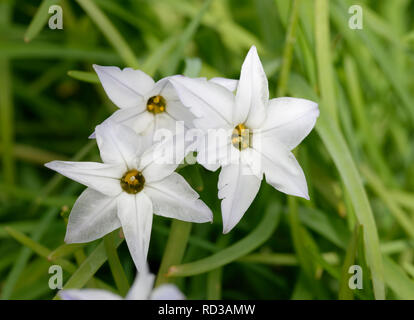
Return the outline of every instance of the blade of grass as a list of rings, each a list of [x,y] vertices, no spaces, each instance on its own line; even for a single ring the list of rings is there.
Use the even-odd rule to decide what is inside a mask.
[[[75,243],[73,244],[64,244],[55,249],[56,250],[51,251],[47,258],[51,261],[61,258],[63,258],[71,255],[77,251],[81,248],[82,248],[87,244],[81,243]]]
[[[222,268],[217,268],[217,269],[210,271],[207,276],[207,300],[219,300],[221,299],[222,289]]]
[[[171,266],[178,264],[180,264],[184,255],[188,240],[191,232],[192,224],[188,222],[177,220],[174,219],[171,224],[171,228],[158,273],[155,283],[155,287],[160,285],[171,281],[171,279],[168,279],[167,274]]]
[[[32,19],[25,33],[24,38],[24,42],[28,42],[32,40],[37,36],[48,20],[49,16],[49,7],[57,4],[61,1],[59,0],[43,0],[37,10],[35,15]]]
[[[63,290],[73,288],[82,288],[94,275],[101,266],[106,262],[107,258],[105,247],[103,241],[94,249],[94,250],[86,259],[82,264],[72,275],[63,287]],[[115,237],[114,247],[117,249],[124,239],[118,238],[120,237]],[[58,299],[57,294],[53,299]],[[116,230],[113,232],[116,233],[120,231]]]
[[[14,111],[11,86],[12,80],[9,60],[5,58],[0,58],[0,117],[1,129],[2,151],[3,174],[5,182],[10,185],[14,184],[15,177],[14,166],[14,158],[13,154],[14,144]]]
[[[353,160],[350,154],[345,141],[336,125],[335,125],[323,115],[318,119],[317,130],[324,144],[334,161],[336,166],[349,193],[359,223],[363,225],[365,237],[365,246],[368,263],[371,270],[373,286],[376,299],[385,299],[384,280],[382,261],[376,224],[366,193],[362,184],[361,179]]]
[[[402,206],[408,208],[406,209],[414,210],[414,193],[405,191],[403,190],[394,190],[390,192],[395,201],[401,205]]]
[[[15,198],[25,200],[31,200],[39,204],[48,206],[59,207],[66,206],[64,205],[71,206],[75,202],[76,198],[72,197],[54,197],[50,196],[46,197],[39,197],[39,193],[31,190],[13,186],[5,185],[0,183],[0,191],[5,194],[12,196]]]
[[[368,265],[372,273],[372,280],[376,299],[385,299],[384,274],[376,224],[366,192],[362,184],[361,178],[345,141],[338,127],[326,114],[322,112],[316,124],[316,129],[338,170],[351,199],[358,221],[364,228],[364,240]],[[318,102],[318,98],[311,88],[306,86],[306,82],[302,82],[300,87],[296,86],[296,82],[289,82],[289,90],[292,95],[299,95]]]
[[[329,22],[329,0],[315,0],[315,40],[316,44],[315,48],[316,50],[315,54],[317,63],[318,77],[320,89],[320,95],[323,102],[322,106],[329,115],[332,121],[336,122],[338,121],[334,82],[331,52]]]
[[[259,224],[248,236],[223,250],[204,259],[181,265],[174,265],[169,268],[167,276],[170,277],[179,277],[195,275],[210,271],[230,263],[238,259],[254,250],[270,238],[277,227],[280,219],[281,213],[280,207],[274,203],[269,205],[263,218]]]
[[[338,298],[341,300],[353,300],[354,298],[353,291],[349,287],[348,283],[349,275],[348,271],[350,266],[355,264],[355,260],[358,246],[358,241],[359,235],[362,231],[362,226],[356,226],[354,232],[348,245],[341,273],[340,282],[339,293]]]
[[[86,82],[99,84],[100,82],[98,77],[95,73],[91,72],[82,71],[74,70],[70,70],[67,72],[68,76],[69,76],[75,79]]]
[[[124,61],[127,66],[134,68],[138,68],[139,66],[138,60],[126,41],[119,32],[113,25],[106,15],[102,12],[100,8],[94,4],[92,0],[75,0],[83,9],[98,27],[102,32],[109,42],[118,53],[119,55]]]
[[[296,27],[298,22],[298,13],[300,0],[294,0],[292,5],[289,23],[286,35],[285,44],[283,54],[282,63],[282,67],[280,73],[279,78],[276,95],[278,97],[284,96],[286,91],[292,59],[293,50],[293,46],[295,42]]]
[[[395,201],[389,192],[389,190],[383,185],[381,180],[376,176],[374,172],[364,165],[365,166],[361,166],[361,171],[367,180],[368,184],[373,190],[384,202],[388,208],[399,224],[409,237],[414,238],[414,227],[413,222],[399,206]]]
[[[29,248],[23,248],[20,252],[15,262],[4,283],[0,298],[5,300],[9,299],[14,289],[14,287],[31,256],[32,252]],[[41,219],[31,235],[31,239],[35,241],[39,241],[47,230],[54,218],[58,214],[58,210],[51,208],[45,213],[43,215]],[[40,199],[49,195],[64,179],[62,175],[56,174],[41,191]],[[85,157],[95,145],[95,141],[90,141],[73,157],[72,161],[78,161]],[[34,202],[29,211],[34,212],[39,208],[38,202]],[[71,189],[68,188],[64,193],[70,193]]]
[[[362,135],[365,148],[373,164],[374,164],[385,181],[392,184],[394,180],[389,168],[385,162],[385,159],[381,153],[375,134],[365,110],[365,105],[362,94],[356,65],[351,57],[346,56],[344,60],[344,68],[346,76],[346,83],[351,102],[351,106],[353,106],[354,117],[356,118],[359,128],[363,133]]]
[[[166,74],[173,74],[177,68],[186,46],[191,40],[200,24],[201,20],[203,16],[207,11],[210,5],[212,0],[205,0],[201,8],[198,13],[197,13],[181,35],[179,39],[176,47],[173,52],[168,61],[168,66],[166,70]]]
[[[32,254],[32,249],[25,247],[20,252],[10,272],[7,277],[2,289],[1,295],[1,299],[8,300],[13,292],[15,284],[19,278],[21,273],[24,269]],[[35,241],[39,241],[40,239],[46,231],[50,224],[59,212],[54,208],[50,208],[44,215],[39,223],[39,227],[35,228],[33,233],[30,238]]]
[[[23,245],[29,248],[34,252],[43,258],[47,259],[51,251],[47,248],[35,241],[28,237],[24,234],[10,227],[5,227],[6,232],[12,237]],[[56,259],[53,263],[61,266],[65,270],[71,273],[75,272],[76,266],[70,262],[66,260],[62,259]]]
[[[319,210],[311,208],[301,207],[299,210],[299,218],[302,223],[313,230],[317,232],[327,239],[339,247],[344,249],[344,244],[348,243],[349,237],[349,232],[347,228],[341,219],[336,217],[331,214],[322,212]]]
[[[117,287],[121,296],[125,296],[129,290],[129,283],[124,270],[118,256],[117,249],[115,245],[116,240],[115,240],[114,236],[118,236],[113,233],[109,233],[111,234],[106,235],[103,240],[110,268]]]
[[[388,257],[384,256],[383,259],[384,263],[384,267],[386,274],[385,280],[387,284],[394,292],[400,299],[409,300],[414,300],[414,281],[407,276],[398,264],[397,264]]]
[[[41,149],[32,146],[21,144],[14,144],[13,149],[13,156],[18,159],[30,163],[43,165],[45,163],[56,159],[67,160],[67,157],[56,153]],[[0,145],[0,151],[4,156],[7,149],[2,145]]]
[[[156,71],[159,67],[165,60],[176,45],[178,41],[179,37],[175,35],[173,35],[162,42],[157,48],[157,49],[150,54],[145,61],[142,66],[142,70],[144,70],[148,74],[152,76],[154,75]]]
[[[306,277],[306,282],[308,287],[313,289],[313,296],[320,299],[324,299],[324,294],[322,290],[322,287],[316,279],[316,275],[319,267],[311,251],[315,251],[315,244],[312,238],[304,227],[300,223],[298,215],[298,207],[297,200],[293,197],[288,197],[289,216],[288,214],[290,231],[295,252],[301,268]]]
[[[334,21],[340,30],[342,30],[347,41],[351,42],[355,42],[355,37],[359,37],[360,41],[368,48],[372,56],[378,64],[383,72],[386,76],[389,83],[393,88],[395,92],[399,97],[406,112],[409,117],[411,122],[414,122],[414,110],[412,107],[412,97],[398,73],[395,70],[395,66],[389,62],[393,61],[388,52],[382,46],[377,38],[373,36],[369,29],[364,29],[364,32],[358,32],[350,33],[347,23],[348,17],[346,9],[346,3],[340,2],[332,3],[332,8],[331,13]],[[359,47],[361,43],[357,43],[357,47]]]
[[[58,59],[85,60],[91,60],[97,63],[102,63],[115,64],[120,62],[119,56],[112,51],[105,48],[93,47],[95,48],[79,47],[72,47],[69,45],[54,44],[46,42],[35,41],[29,45],[19,42],[5,41],[0,39],[0,58],[8,57],[11,59]]]

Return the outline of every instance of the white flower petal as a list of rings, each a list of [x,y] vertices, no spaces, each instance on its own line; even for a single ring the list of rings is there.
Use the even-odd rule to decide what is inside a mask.
[[[93,189],[109,196],[115,196],[122,192],[122,189],[120,184],[120,180],[125,171],[126,167],[124,165],[114,164],[108,164],[92,162],[82,162],[60,161],[53,161],[45,164],[47,168],[54,170],[67,177]]]
[[[143,113],[147,113],[146,110],[142,111],[139,111],[140,108],[128,108],[124,109],[120,109],[114,112],[110,117],[105,120],[108,121],[112,121],[129,127],[133,129],[134,129],[134,125],[138,120],[140,116],[142,116]],[[92,139],[96,139],[96,133],[94,132],[87,138]]]
[[[262,157],[257,151],[251,148],[248,148],[240,152],[240,159],[243,164],[247,166],[250,170],[249,174],[255,174],[258,179],[262,180],[263,178],[263,174]]]
[[[94,68],[103,86],[105,91],[112,102],[120,108],[124,108],[137,107],[144,102],[144,94],[149,91],[154,86],[154,82],[151,77],[150,77],[140,70],[135,70],[128,68],[121,70],[117,67],[107,66],[103,66],[93,65]]]
[[[166,100],[170,99],[177,100],[177,95],[174,89],[170,83],[169,81],[170,77],[166,77],[157,81],[151,90],[147,94],[147,98],[149,98],[153,96],[159,95],[163,96]]]
[[[112,121],[106,120],[101,125],[97,126],[95,130],[97,142],[103,162],[108,163],[112,163],[125,164],[130,169],[135,169],[137,165],[137,159],[142,152],[142,149],[140,137],[130,128],[126,126],[118,124]]]
[[[284,97],[270,100],[268,106],[266,119],[261,128],[262,135],[270,136],[281,142],[291,150],[297,146],[310,132],[314,126],[317,118],[319,115],[319,111],[317,103],[309,100],[296,98]]]
[[[134,195],[123,193],[117,198],[118,208],[118,214],[129,250],[138,271],[140,271],[145,268],[151,234],[153,215],[153,210],[151,201],[143,191]]]
[[[238,80],[231,79],[220,77],[215,77],[208,80],[214,83],[218,84],[224,87],[230,91],[234,92],[237,88],[238,82]]]
[[[268,84],[267,78],[257,53],[256,47],[252,46],[247,55],[242,66],[240,80],[238,84],[236,96],[235,100],[236,102],[233,115],[233,123],[237,124],[241,123],[245,123],[248,128],[257,128],[264,121],[266,114],[265,108],[267,105],[269,97]]]
[[[117,206],[116,197],[109,197],[90,188],[85,189],[75,203],[70,214],[65,239],[65,243],[86,243],[98,239],[120,227],[120,222],[117,216]]]
[[[265,136],[261,138],[262,140],[262,147],[257,149],[261,156],[261,163],[265,176],[266,181],[279,191],[291,195],[302,197],[309,200],[308,190],[305,176],[300,166],[292,153],[286,147],[276,140]]]
[[[159,114],[158,114],[154,116],[155,129],[154,133],[155,133],[159,130],[168,130],[172,136],[173,135],[174,135],[176,131],[176,120],[169,115],[168,113],[164,112]]]
[[[154,144],[142,154],[138,170],[142,172],[147,183],[158,181],[165,178],[175,171],[178,166],[183,160],[186,154],[186,150],[185,137],[181,135],[175,135],[177,136],[167,137],[161,141]]]
[[[178,288],[178,287],[172,284],[164,284],[154,289],[150,297],[151,300],[185,300],[185,296],[183,294]]]
[[[233,162],[232,160],[238,160],[239,152],[231,143],[231,137],[232,129],[220,130],[211,130],[201,138],[197,142],[197,162],[203,166],[208,170],[213,171],[217,170],[219,166],[220,167]]]
[[[170,117],[176,121],[183,121],[184,123],[185,128],[192,128],[193,126],[193,122],[195,118],[193,114],[189,111],[189,109],[184,106],[179,100],[169,100],[167,103],[166,112]]]
[[[107,120],[111,120],[119,124],[125,125],[133,129],[138,117],[140,117],[142,114],[147,113],[146,109],[140,110],[142,108],[128,108],[126,109],[120,109],[114,112]]]
[[[261,181],[255,175],[251,174],[250,170],[247,166],[240,164],[233,164],[222,167],[219,177],[219,181],[218,186],[219,190],[218,197],[222,199],[221,206],[223,222],[223,233],[228,233],[241,219],[253,201],[260,187]]]
[[[182,176],[176,173],[172,173],[171,175],[160,181],[146,184],[144,191],[150,198],[153,204],[153,210],[155,214],[184,221],[201,223],[206,222],[211,222],[213,218],[212,212],[203,201],[199,199],[199,195],[191,187]]]
[[[132,127],[135,131],[136,132],[142,135],[147,135],[151,134],[152,136],[154,129],[154,121],[155,115],[147,111],[143,111],[145,112],[140,113],[134,120]]]
[[[232,119],[232,110],[234,103],[234,96],[231,92],[220,85],[207,81],[204,79],[193,79],[182,76],[175,76],[170,78],[171,83],[173,84],[183,104],[190,109],[197,119],[194,120],[194,125],[199,128],[205,130],[222,127],[232,127],[231,121]]]
[[[149,272],[147,264],[145,264],[142,269],[138,274],[127,295],[125,300],[149,300],[154,284],[155,276]]]
[[[59,291],[59,296],[64,300],[119,300],[123,299],[120,296],[108,291],[99,289],[70,289],[66,290],[63,290]]]

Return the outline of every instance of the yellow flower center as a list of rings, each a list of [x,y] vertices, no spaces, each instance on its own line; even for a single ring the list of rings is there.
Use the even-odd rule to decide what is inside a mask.
[[[127,171],[123,176],[120,181],[121,186],[124,191],[130,194],[136,194],[142,190],[144,186],[145,182],[145,179],[141,172],[135,169],[134,169]]]
[[[152,112],[150,113],[156,114],[160,113],[165,112],[166,108],[166,102],[164,98],[162,96],[158,95],[157,96],[153,96],[147,100],[147,111]]]
[[[231,141],[234,147],[240,150],[243,150],[251,146],[251,133],[249,129],[243,124],[238,124],[233,130],[231,138]]]

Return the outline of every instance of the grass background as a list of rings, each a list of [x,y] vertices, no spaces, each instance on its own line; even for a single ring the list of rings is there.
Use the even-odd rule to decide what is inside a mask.
[[[153,1],[67,0],[21,1],[3,0],[0,4],[0,112],[2,168],[0,174],[0,298],[5,299],[51,299],[57,292],[48,288],[49,265],[58,264],[64,268],[64,287],[96,287],[124,293],[135,276],[135,270],[127,249],[118,232],[89,244],[64,246],[65,223],[71,207],[84,187],[43,168],[44,163],[55,159],[100,160],[95,142],[87,139],[94,127],[117,109],[106,96],[91,68],[92,63],[140,68],[157,79],[178,73],[194,76],[238,78],[242,62],[250,46],[256,45],[268,76],[271,97],[287,95],[312,99],[320,103],[321,115],[314,130],[295,152],[307,178],[311,200],[306,201],[283,195],[263,182],[259,194],[238,226],[228,235],[221,235],[220,201],[216,198],[218,173],[208,172],[196,164],[179,170],[214,212],[214,224],[186,226],[155,215],[148,260],[153,273],[158,272],[169,233],[172,240],[185,242],[186,234],[191,234],[182,259],[178,248],[171,249],[175,257],[164,259],[165,266],[175,265],[167,281],[176,282],[189,299],[414,299],[414,142],[414,83],[413,79],[414,45],[414,0],[363,1],[333,0],[222,0],[200,1],[160,0]],[[48,7],[58,3],[63,9],[63,30],[51,30],[47,27]],[[363,30],[350,30],[348,7],[357,3],[363,7]],[[348,289],[349,266],[359,264],[363,272],[363,290]]]

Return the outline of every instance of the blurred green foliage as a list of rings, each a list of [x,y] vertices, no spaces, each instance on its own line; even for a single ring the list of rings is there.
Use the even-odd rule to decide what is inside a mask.
[[[45,169],[43,163],[56,159],[99,160],[95,142],[87,139],[94,127],[116,110],[91,72],[92,63],[140,68],[157,79],[181,72],[193,76],[238,78],[242,62],[250,46],[256,45],[268,76],[271,96],[284,95],[314,99],[320,103],[321,114],[316,128],[295,151],[307,177],[311,200],[305,201],[281,194],[263,182],[258,196],[238,226],[228,235],[221,235],[220,203],[217,197],[217,173],[208,172],[196,164],[179,170],[214,212],[214,224],[193,225],[182,265],[176,267],[169,280],[177,283],[189,299],[374,299],[414,299],[414,77],[414,0],[358,1],[363,9],[363,30],[351,30],[348,25],[348,9],[354,2],[346,0],[227,0],[197,1],[171,0],[60,0],[26,1],[1,0],[0,5],[0,120],[2,169],[0,176],[0,297],[4,299],[50,299],[57,293],[48,288],[49,265],[58,264],[64,268],[64,282],[67,287],[96,287],[124,291],[136,274],[126,246],[116,233],[109,244],[99,240],[87,245],[64,246],[65,222],[71,206],[84,187]],[[156,274],[160,265],[172,221],[155,216],[149,255],[150,269]],[[58,3],[63,9],[63,30],[48,29],[48,7]],[[349,265],[359,264],[363,270],[363,290],[348,290]],[[117,265],[116,247],[126,278],[112,277]],[[111,267],[106,261],[109,252]]]

